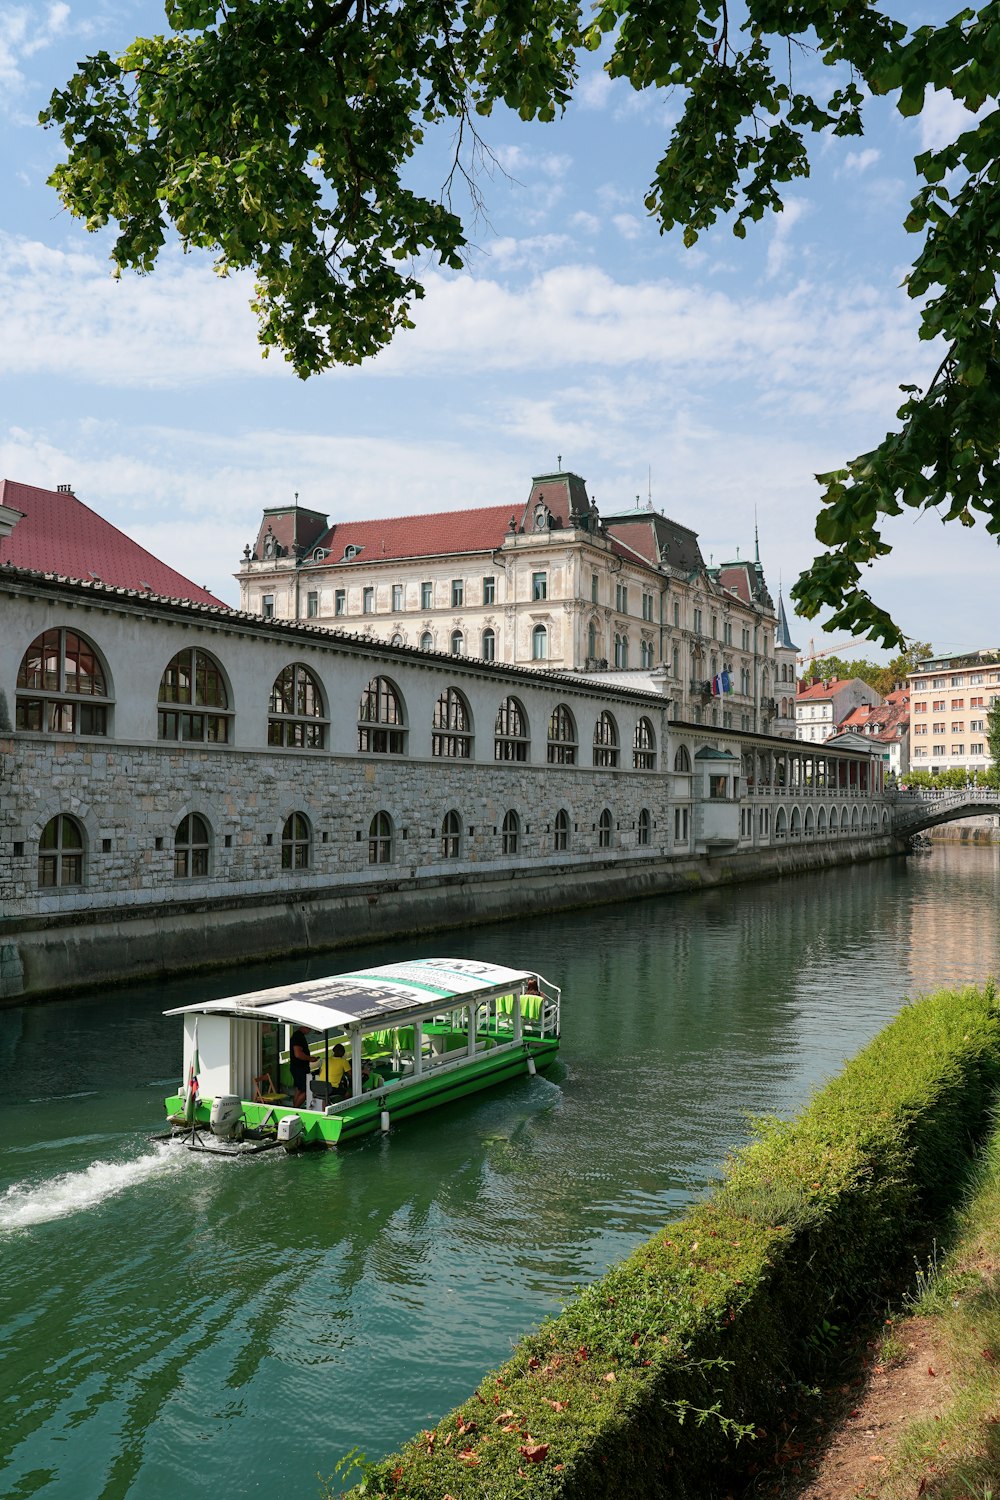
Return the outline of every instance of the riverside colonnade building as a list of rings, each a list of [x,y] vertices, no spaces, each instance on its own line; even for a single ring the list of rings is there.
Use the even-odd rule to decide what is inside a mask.
[[[532,670],[358,638],[309,621],[265,619],[205,604],[1,566],[0,594],[0,999],[50,992],[148,973],[322,949],[384,937],[887,853],[893,843],[876,760],[866,753],[825,750],[762,734],[697,725],[675,717],[663,695],[601,684],[590,677]]]

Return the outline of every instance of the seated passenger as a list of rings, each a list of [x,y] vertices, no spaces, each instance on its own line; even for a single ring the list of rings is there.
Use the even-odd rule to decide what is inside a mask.
[[[365,1060],[362,1064],[362,1093],[384,1086],[385,1079],[382,1074],[374,1070],[371,1062]]]
[[[349,1091],[350,1077],[350,1065],[343,1045],[338,1043],[333,1048],[328,1061],[322,1063],[316,1074],[316,1079],[322,1084],[328,1085],[332,1093],[343,1095]],[[314,1093],[325,1095],[326,1089],[318,1090],[314,1082],[313,1089]]]

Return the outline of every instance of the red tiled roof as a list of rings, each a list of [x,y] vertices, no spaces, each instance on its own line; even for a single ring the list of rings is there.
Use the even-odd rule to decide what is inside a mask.
[[[8,538],[0,538],[0,563],[84,581],[99,580],[105,584],[226,608],[224,602],[165,564],[68,492],[47,490],[5,479],[0,482],[0,503],[22,513]]]
[[[816,701],[832,698],[844,685],[841,680],[831,684],[820,682],[807,687],[801,687],[797,697],[797,701],[811,700]]]
[[[336,523],[316,543],[329,553],[328,562],[336,563],[344,560],[344,552],[348,546],[359,547],[358,562],[376,562],[384,560],[474,552],[490,552],[501,546],[512,516],[517,527],[521,526],[523,507],[506,505],[480,509],[452,511],[411,516]]]
[[[722,588],[728,591],[735,591],[737,597],[743,602],[748,604],[752,602],[748,571],[748,566],[741,564],[724,566],[719,569],[718,580]]]

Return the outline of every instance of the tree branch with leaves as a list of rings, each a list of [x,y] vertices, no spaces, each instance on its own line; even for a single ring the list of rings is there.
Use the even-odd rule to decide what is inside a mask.
[[[1000,244],[1000,0],[915,31],[880,7],[851,0],[747,0],[738,26],[724,0],[601,0],[586,12],[573,0],[283,0],[167,0],[168,35],[137,39],[119,58],[103,52],[85,60],[41,116],[61,131],[68,153],[51,178],[64,203],[94,230],[115,221],[114,268],[151,271],[172,227],[184,245],[214,252],[218,271],[252,270],[262,348],[281,350],[300,376],[373,356],[411,323],[424,257],[459,270],[468,233],[445,188],[437,201],[407,188],[403,176],[430,129],[453,120],[459,146],[451,174],[476,179],[474,119],[502,104],[526,120],[551,121],[566,108],[576,83],[581,49],[601,54],[606,72],[637,89],[676,90],[684,106],[652,176],[645,206],[664,232],[679,227],[688,246],[723,217],[739,238],[768,212],[780,212],[787,185],[808,177],[815,138],[861,136],[868,96],[891,96],[903,117],[920,114],[930,89],[946,89],[978,119],[947,145],[915,157],[916,188],[905,225],[920,242],[905,287],[920,307],[920,337],[941,343],[941,363],[927,388],[904,384],[897,425],[877,447],[822,475],[816,534],[824,549],[794,586],[791,596],[807,619],[830,609],[829,626],[901,647],[903,635],[863,587],[864,571],[890,551],[884,521],[911,508],[1000,535],[1000,353],[998,343]],[[791,62],[802,48],[832,69],[826,94],[796,88]]]

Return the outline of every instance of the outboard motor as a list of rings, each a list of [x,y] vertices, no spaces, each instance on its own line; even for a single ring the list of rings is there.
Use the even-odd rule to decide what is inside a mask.
[[[242,1104],[239,1096],[228,1094],[220,1094],[213,1099],[210,1115],[210,1130],[219,1140],[239,1140],[243,1133]]]
[[[301,1118],[296,1113],[283,1116],[279,1121],[277,1129],[277,1142],[288,1151],[299,1149],[303,1144],[303,1130]]]

